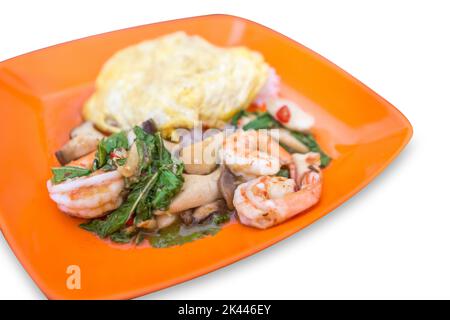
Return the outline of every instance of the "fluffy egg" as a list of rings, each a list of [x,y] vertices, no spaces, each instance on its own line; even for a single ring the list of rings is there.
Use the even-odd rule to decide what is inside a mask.
[[[261,54],[244,47],[223,48],[211,44],[199,36],[190,36],[183,32],[177,32],[156,39],[145,41],[118,51],[104,65],[95,83],[95,92],[85,104],[83,110],[84,117],[93,122],[101,129],[108,132],[116,132],[137,125],[150,118],[154,120],[165,136],[169,135],[174,128],[191,128],[200,122],[208,126],[215,127],[220,126],[239,110],[247,107],[254,99],[268,78],[269,68]]]

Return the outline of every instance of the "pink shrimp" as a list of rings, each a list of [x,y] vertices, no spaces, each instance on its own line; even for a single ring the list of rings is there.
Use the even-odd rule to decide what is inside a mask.
[[[286,165],[293,162],[291,155],[276,142],[266,130],[251,130],[247,131],[239,130],[225,139],[223,147],[219,152],[222,162],[236,175],[242,177],[247,180],[264,175],[273,175],[277,173],[282,165]]]
[[[241,222],[246,225],[262,229],[268,228],[278,224],[306,210],[316,204],[320,198],[322,187],[322,175],[317,164],[311,164],[301,167],[297,172],[301,177],[299,185],[295,181],[295,179],[273,176],[263,176],[239,185],[235,192],[233,202]],[[310,157],[306,157],[303,159],[310,159]]]
[[[71,179],[58,184],[53,184],[51,180],[47,181],[47,186],[49,193],[51,199],[56,202],[59,209],[64,212],[72,216],[89,219],[103,216],[108,212],[117,208],[121,205],[122,201],[121,194],[124,188],[124,180],[121,174],[117,170],[106,172],[98,170],[87,176]],[[94,152],[76,160],[71,162],[66,166],[76,166],[84,168],[91,169],[95,153]]]

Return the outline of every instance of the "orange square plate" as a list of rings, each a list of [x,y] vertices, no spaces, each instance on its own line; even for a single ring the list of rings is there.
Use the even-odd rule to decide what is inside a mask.
[[[227,265],[261,250],[291,235],[322,217],[341,204],[365,186],[391,162],[408,142],[412,134],[412,128],[408,121],[397,109],[357,80],[319,55],[279,33],[253,22],[237,17],[225,15],[209,15],[141,26],[94,36],[35,51],[0,63],[0,151],[1,182],[0,187],[0,224],[2,232],[17,257],[47,297],[59,299],[132,298],[188,280]],[[82,121],[80,109],[93,90],[93,83],[103,63],[117,50],[145,39],[149,39],[178,30],[200,35],[215,44],[223,46],[244,45],[261,52],[282,78],[282,94],[296,101],[316,117],[315,133],[321,145],[334,159],[324,173],[324,190],[320,203],[308,211],[276,227],[263,231],[245,227],[237,223],[231,223],[215,236],[168,249],[155,249],[148,246],[126,247],[105,242],[78,227],[79,221],[60,213],[47,195],[46,180],[51,176],[50,167],[57,165],[54,153],[67,139],[71,129]],[[67,288],[68,269],[72,265],[79,266],[81,271],[81,289]]]

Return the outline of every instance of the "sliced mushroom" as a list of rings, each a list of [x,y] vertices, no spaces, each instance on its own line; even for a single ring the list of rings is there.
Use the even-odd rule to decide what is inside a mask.
[[[153,214],[157,216],[162,215],[163,215],[171,213],[167,210],[155,210],[154,212],[153,210]]]
[[[184,179],[184,183],[180,192],[172,201],[169,207],[169,212],[176,213],[207,204],[217,199],[222,198],[218,186],[218,182],[221,172],[220,168],[208,175],[183,175]]]
[[[225,133],[221,132],[205,139],[201,141],[194,143],[183,148],[180,153],[180,158],[183,162],[185,166],[185,171],[190,174],[197,174],[202,175],[211,173],[217,166],[217,162],[218,150],[224,139]]]
[[[161,229],[169,226],[175,222],[177,218],[176,215],[168,214],[163,214],[165,215],[160,215],[156,217],[156,221],[157,223],[158,229]]]
[[[70,134],[70,138],[72,139],[78,136],[88,136],[86,135],[97,137],[99,140],[104,137],[104,136],[100,131],[95,128],[93,123],[89,121],[85,121],[79,126],[73,129]]]
[[[59,150],[55,154],[56,158],[57,158],[61,165],[65,165],[71,161],[79,158],[95,150],[99,142],[104,136],[100,131],[96,130],[91,122],[85,122],[71,131],[70,135],[71,139]]]
[[[234,208],[233,201],[234,193],[237,186],[239,184],[236,178],[226,166],[223,166],[221,174],[219,178],[218,184],[221,194],[225,200],[228,208],[232,209]]]
[[[92,152],[96,149],[100,139],[93,136],[87,135],[80,135],[70,140],[59,150],[55,154],[56,157],[61,165],[65,165],[71,161],[80,158],[85,155]]]
[[[199,223],[203,221],[209,217],[211,215],[215,213],[224,213],[226,210],[226,204],[224,200],[220,199],[205,205],[199,207],[195,209],[192,215],[194,224],[195,223]]]
[[[117,169],[122,176],[126,177],[130,177],[136,174],[139,164],[139,155],[136,144],[134,143],[133,143],[128,153],[127,159],[126,162],[123,166],[119,166]]]
[[[290,148],[296,152],[305,153],[309,152],[309,148],[301,142],[291,135],[291,134],[288,130],[281,128],[277,129],[273,129],[269,130],[269,134],[275,139],[276,139],[281,143]]]

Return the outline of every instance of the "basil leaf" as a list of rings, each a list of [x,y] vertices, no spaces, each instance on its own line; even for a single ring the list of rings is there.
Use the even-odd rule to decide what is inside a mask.
[[[231,124],[235,126],[237,126],[237,124],[240,118],[241,118],[248,115],[249,114],[248,112],[244,110],[239,110],[231,119]]]
[[[287,169],[281,168],[283,169],[280,169],[278,173],[275,175],[278,176],[288,178],[289,178],[290,174],[289,175],[289,170]]]
[[[216,235],[221,229],[220,225],[224,224],[230,220],[230,214],[227,212],[222,214],[217,213],[212,216],[212,219],[208,219],[208,222],[193,226],[185,226],[180,224],[179,222],[174,224],[159,231],[158,234],[150,237],[149,241],[152,246],[156,248],[163,248],[180,245],[200,239],[209,235]]]
[[[243,127],[244,130],[248,130],[255,129],[253,130],[264,129],[279,128],[281,125],[267,112],[265,112],[260,114],[254,119],[245,125]]]
[[[154,148],[152,146],[154,145],[155,135],[146,133],[141,127],[137,126],[136,125],[133,129],[134,132],[136,136],[136,140],[138,140],[142,141],[146,144],[152,149]]]
[[[183,244],[197,240],[209,235],[214,235],[221,230],[216,226],[210,226],[195,228],[183,228],[178,224],[174,224],[170,226],[161,230],[160,230],[158,234],[149,238],[149,241],[152,246],[156,248],[165,248]]]
[[[143,172],[149,169],[153,160],[152,157],[155,147],[155,136],[151,134],[147,134],[141,127],[135,126],[133,130],[136,136],[136,140],[135,141],[139,157],[139,162],[138,171],[136,175],[139,176]]]
[[[135,185],[133,189],[129,194],[125,202],[120,207],[109,214],[105,220],[92,220],[88,223],[80,225],[84,229],[94,232],[103,238],[112,234],[124,227],[126,223],[136,209],[140,202],[145,200],[149,192],[157,180],[159,174],[155,173],[153,176],[149,176]]]
[[[319,165],[323,168],[327,167],[330,163],[332,159],[326,154],[322,151],[319,152],[321,156],[321,165]]]
[[[81,225],[82,228],[95,233],[103,238],[109,236],[113,242],[129,242],[137,233],[125,235],[123,230],[127,230],[126,223],[134,214],[134,224],[150,219],[154,209],[160,209],[168,207],[172,199],[181,189],[183,182],[182,174],[184,165],[180,162],[172,159],[170,152],[165,148],[160,133],[152,134],[147,133],[142,128],[135,126],[133,130],[136,136],[135,141],[139,157],[138,171],[136,175],[127,180],[126,188],[130,191],[124,203],[104,219],[97,219]],[[97,156],[98,166],[103,160],[102,155],[118,148],[123,148],[128,142],[125,133],[115,134],[112,140],[102,140],[102,145],[98,149]],[[114,169],[114,164],[110,159],[106,159],[102,167]]]
[[[229,221],[230,219],[230,214],[227,212],[223,213],[217,213],[213,215],[212,222],[216,225],[220,225],[225,223]]]
[[[135,241],[136,245],[140,245],[146,238],[145,234],[142,232],[138,232],[138,234],[136,236]]]
[[[146,196],[146,198],[139,202],[138,206],[137,204],[135,215],[134,222],[135,225],[141,222],[149,219],[153,216],[152,211],[151,197],[150,196]]]
[[[135,237],[138,232],[139,231],[135,228],[133,228],[130,231],[126,229],[122,230],[119,231],[114,233],[110,236],[110,240],[114,242],[123,244],[131,242],[131,240]]]
[[[110,136],[102,139],[99,143],[97,149],[96,156],[94,162],[94,166],[93,170],[101,169],[106,163],[108,159],[110,154],[114,149],[121,148],[128,149],[128,140],[126,131],[121,131],[121,132],[113,134]]]
[[[154,141],[155,145],[153,156],[154,161],[159,161],[156,165],[171,164],[172,162],[172,158],[170,153],[164,146],[163,140],[161,135],[159,132],[154,135],[155,139]]]
[[[62,167],[56,167],[51,169],[53,174],[52,181],[55,184],[60,183],[68,179],[85,176],[89,175],[92,172],[88,169],[79,167],[71,166],[66,166]]]
[[[127,159],[125,158],[121,158],[116,160],[116,164],[119,166],[122,166],[126,164]]]
[[[100,230],[101,226],[101,224],[103,221],[99,219],[93,219],[95,220],[90,220],[89,222],[78,225],[83,229],[90,232],[97,233],[97,230]]]
[[[176,164],[171,167],[172,170],[165,168],[161,169],[159,178],[155,188],[152,203],[152,207],[158,209],[166,209],[169,205],[171,200],[180,190],[183,184],[183,179],[181,174],[182,170],[182,165],[176,165]]]

